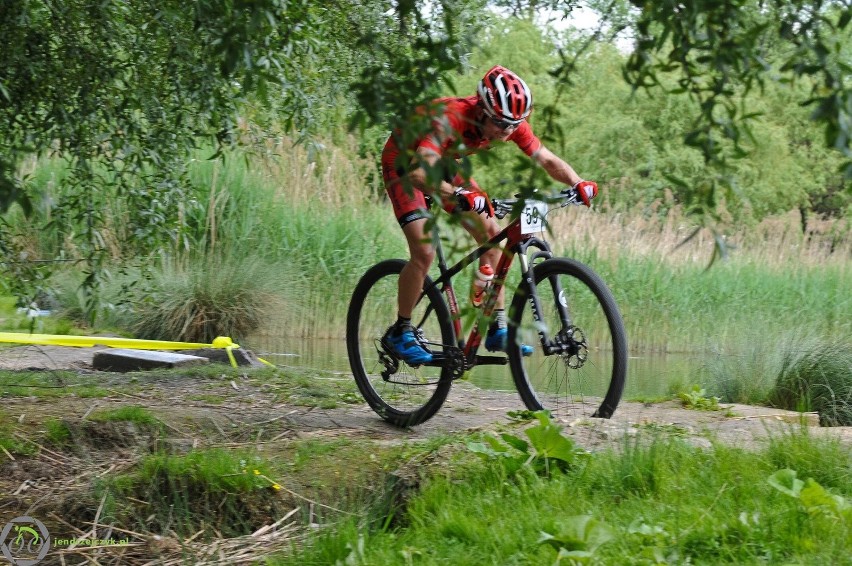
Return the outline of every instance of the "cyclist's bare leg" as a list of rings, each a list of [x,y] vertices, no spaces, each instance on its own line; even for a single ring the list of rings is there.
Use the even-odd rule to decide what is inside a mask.
[[[423,288],[423,283],[436,254],[429,235],[424,230],[427,221],[424,217],[407,224],[402,228],[408,244],[410,255],[410,260],[402,270],[399,277],[398,302],[398,308],[399,316],[409,319]]]
[[[479,214],[471,212],[463,213],[462,225],[476,240],[480,245],[499,233],[501,229],[494,218],[488,218],[485,213]],[[489,264],[492,268],[496,268],[502,253],[501,248],[495,246],[480,257],[480,265]],[[501,287],[496,303],[495,308],[500,309],[504,309],[504,289]]]
[[[506,351],[506,325],[504,307],[505,301],[504,287],[501,287],[495,303],[495,319],[489,324],[489,328],[485,343],[486,348],[490,351]],[[501,229],[494,218],[488,218],[485,214],[465,213],[462,224],[480,245],[492,237],[497,235]],[[497,266],[502,254],[502,247],[494,247],[483,254],[480,258],[480,265],[487,263],[493,267]],[[521,351],[523,356],[533,355],[533,348],[521,343]]]

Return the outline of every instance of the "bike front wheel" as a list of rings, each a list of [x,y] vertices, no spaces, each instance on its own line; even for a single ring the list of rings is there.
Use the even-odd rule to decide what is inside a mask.
[[[620,400],[625,386],[627,363],[627,342],[623,322],[612,293],[601,279],[587,266],[571,259],[555,258],[541,262],[533,268],[534,296],[529,283],[523,282],[519,287],[511,305],[507,350],[514,382],[527,408],[531,410],[548,410],[556,421],[574,423],[588,417],[611,418]],[[521,343],[535,346],[533,355],[525,357],[521,352]]]
[[[359,390],[373,410],[386,421],[398,426],[414,426],[431,418],[444,403],[452,383],[453,373],[447,365],[434,362],[430,365],[410,366],[397,358],[385,347],[381,340],[388,328],[397,319],[397,300],[399,275],[407,262],[403,260],[388,260],[379,263],[367,271],[357,285],[352,297],[347,317],[347,333],[346,340],[350,366]],[[427,290],[412,312],[412,321],[423,344],[438,358],[443,354],[443,345],[453,345],[455,339],[449,311],[439,291],[427,276],[424,286]]]

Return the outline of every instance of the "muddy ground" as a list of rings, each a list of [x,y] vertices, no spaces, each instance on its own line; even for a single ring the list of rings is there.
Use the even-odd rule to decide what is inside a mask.
[[[72,516],[78,487],[99,477],[129,469],[139,460],[140,446],[152,441],[139,427],[126,423],[101,423],[96,427],[86,422],[93,412],[130,405],[145,407],[162,420],[168,432],[155,440],[171,451],[184,452],[194,447],[224,446],[268,448],[297,439],[345,439],[373,441],[383,446],[428,440],[449,433],[519,426],[506,413],[524,408],[516,392],[483,391],[463,381],[455,384],[444,407],[428,423],[409,429],[400,429],[382,422],[361,399],[347,392],[328,403],[312,403],[293,395],[282,396],[279,390],[251,377],[251,369],[242,375],[223,377],[220,382],[175,376],[147,380],[131,374],[98,373],[90,370],[95,348],[30,347],[2,351],[0,369],[29,370],[71,370],[94,376],[103,392],[97,398],[75,395],[10,397],[3,399],[2,410],[19,432],[50,419],[64,419],[84,431],[91,450],[76,454],[55,450],[34,441],[36,455],[22,457],[0,452],[0,527],[21,514],[46,515],[54,525],[85,532],[62,517]],[[625,435],[635,435],[645,430],[675,435],[699,446],[711,447],[714,440],[745,447],[756,447],[771,437],[802,426],[803,416],[787,411],[740,405],[723,405],[723,410],[705,411],[685,409],[677,402],[646,403],[622,401],[613,419],[566,428],[565,433],[592,451],[624,442]],[[827,429],[818,427],[815,415],[803,417],[813,434],[833,437],[852,445],[852,427]],[[350,375],[315,373],[315,379],[350,386]],[[81,562],[68,553],[54,563],[93,563],[90,556]],[[139,563],[112,556],[101,564]],[[241,563],[232,554],[223,563]]]

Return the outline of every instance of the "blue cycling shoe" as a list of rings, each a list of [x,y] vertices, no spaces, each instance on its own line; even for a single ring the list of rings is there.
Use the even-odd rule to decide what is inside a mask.
[[[487,334],[485,342],[485,346],[487,350],[493,352],[497,351],[504,352],[506,351],[508,332],[506,328],[490,328]],[[530,346],[525,344],[521,344],[520,348],[523,356],[532,356],[534,349]]]
[[[418,340],[412,327],[404,328],[402,332],[398,334],[395,333],[395,328],[392,326],[385,334],[382,340],[396,356],[409,365],[414,366],[433,361],[433,355],[422,346]]]

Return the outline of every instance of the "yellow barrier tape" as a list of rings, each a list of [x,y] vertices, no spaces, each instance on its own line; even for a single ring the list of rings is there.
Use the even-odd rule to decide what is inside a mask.
[[[239,349],[240,345],[235,343],[228,337],[220,336],[214,339],[212,344],[123,338],[114,337],[75,336],[0,332],[0,342],[36,345],[45,345],[75,347],[84,347],[105,346],[113,348],[128,348],[144,350],[184,350],[210,348],[216,348],[225,349],[232,366],[236,369],[238,365],[232,352],[233,348]],[[275,367],[270,363],[261,359],[262,363]]]
[[[228,337],[217,337],[211,344],[167,341],[132,339],[116,337],[75,336],[0,332],[0,342],[39,345],[46,345],[80,347],[93,347],[98,345],[116,348],[125,348],[159,350],[172,350],[214,348],[224,348],[228,350],[241,347]]]

